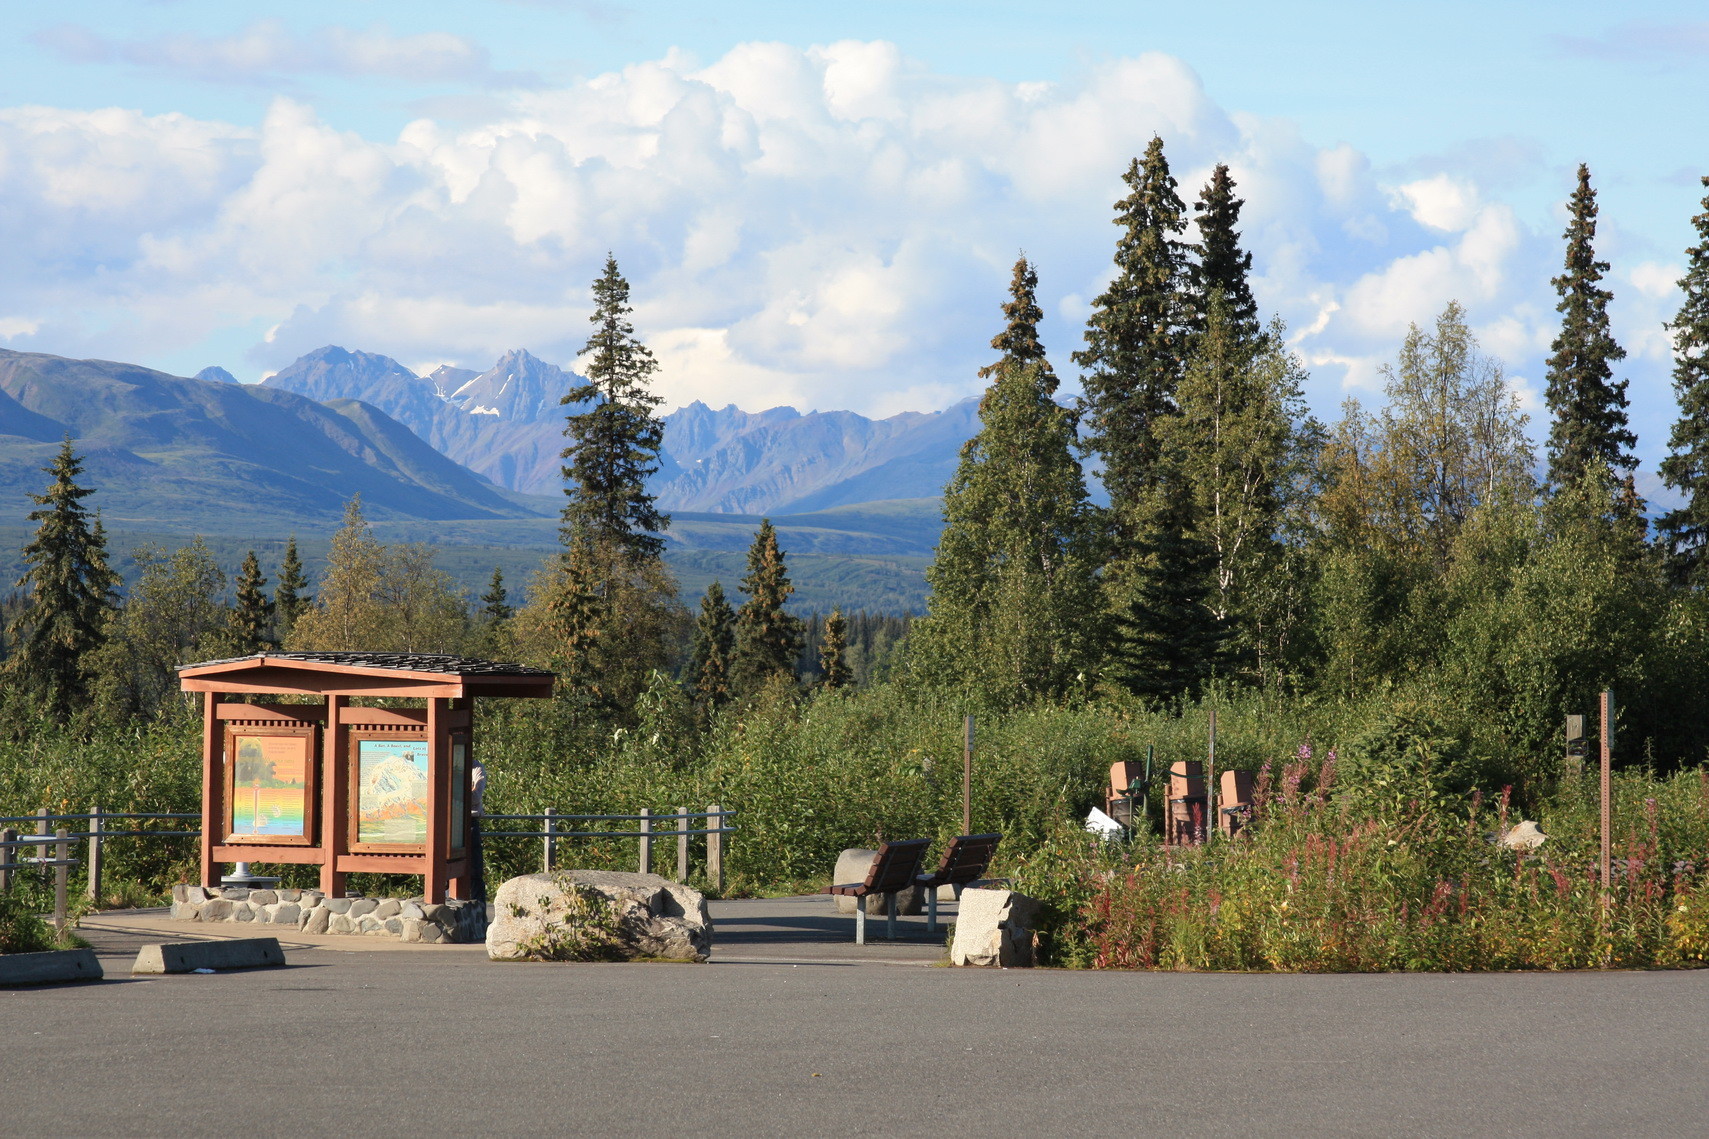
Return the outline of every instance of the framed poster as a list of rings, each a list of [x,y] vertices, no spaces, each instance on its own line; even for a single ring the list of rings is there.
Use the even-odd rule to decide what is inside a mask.
[[[281,727],[227,726],[224,741],[225,843],[230,844],[312,845],[314,841],[316,792],[315,728],[309,727]]]
[[[451,797],[448,836],[448,855],[462,853],[466,846],[469,772],[468,763],[468,736],[461,734],[451,736]]]
[[[428,811],[431,798],[429,741],[423,733],[355,732],[352,739],[349,847],[354,852],[417,854],[426,853]]]

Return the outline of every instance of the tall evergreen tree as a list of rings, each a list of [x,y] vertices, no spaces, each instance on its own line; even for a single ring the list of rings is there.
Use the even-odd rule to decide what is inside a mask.
[[[89,701],[89,659],[104,641],[108,617],[114,605],[117,579],[110,566],[98,517],[93,520],[81,501],[94,491],[76,482],[83,469],[68,435],[52,464],[42,470],[53,477],[44,494],[29,496],[38,507],[27,518],[38,525],[34,537],[22,550],[26,571],[17,584],[25,593],[25,606],[11,629],[12,653],[6,664],[12,688],[62,722]]]
[[[775,676],[792,677],[802,635],[801,620],[786,612],[784,607],[794,590],[771,520],[764,519],[747,556],[748,571],[740,586],[747,599],[736,613],[730,672],[733,693],[745,697],[756,693]]]
[[[847,623],[839,607],[825,619],[819,660],[824,688],[833,690],[845,687],[850,682],[852,674],[846,659],[847,635]]]
[[[730,697],[730,667],[734,638],[735,613],[728,602],[720,582],[714,579],[703,596],[692,638],[688,678],[698,701],[705,705],[715,707],[726,703]]]
[[[1121,231],[1115,256],[1116,274],[1106,291],[1096,299],[1084,337],[1086,346],[1072,357],[1085,372],[1081,405],[1086,447],[1102,457],[1104,484],[1111,498],[1119,531],[1131,532],[1126,520],[1157,484],[1159,448],[1155,432],[1157,421],[1175,411],[1175,395],[1184,364],[1192,315],[1186,292],[1187,248],[1181,240],[1185,212],[1160,141],[1154,136],[1142,160],[1134,159],[1124,177],[1130,193],[1115,204],[1115,223]]]
[[[1094,671],[1098,665],[1095,531],[1081,469],[1074,455],[1075,434],[1072,414],[1052,399],[1056,383],[1037,346],[1033,274],[1024,261],[1017,265],[1010,302],[1003,307],[1009,324],[992,345],[1006,350],[980,403],[980,432],[963,447],[958,468],[945,490],[945,526],[929,576],[928,615],[912,633],[916,670],[927,682],[962,686],[1006,702],[1059,695]]]
[[[1637,463],[1629,452],[1637,440],[1628,427],[1626,381],[1613,381],[1612,365],[1627,355],[1612,337],[1606,307],[1613,293],[1598,286],[1610,265],[1595,258],[1597,204],[1587,165],[1579,165],[1577,187],[1570,200],[1564,272],[1551,281],[1561,299],[1556,309],[1562,314],[1562,325],[1547,363],[1546,403],[1553,417],[1548,441],[1549,481],[1557,489],[1576,484],[1597,459],[1618,471],[1631,471]]]
[[[564,450],[567,503],[563,511],[564,541],[580,534],[634,562],[662,557],[669,518],[657,509],[655,497],[646,492],[646,479],[657,471],[663,428],[652,412],[663,401],[646,387],[658,367],[650,351],[636,337],[630,320],[630,286],[609,254],[602,275],[594,283],[594,332],[578,356],[587,356],[586,381],[572,388],[561,400],[566,405],[592,404],[586,410],[568,414],[565,432],[573,444]]]
[[[1193,247],[1198,259],[1188,266],[1194,330],[1202,331],[1209,315],[1212,296],[1220,291],[1237,338],[1254,341],[1261,332],[1257,306],[1248,281],[1253,256],[1241,248],[1237,226],[1244,201],[1235,195],[1235,184],[1226,164],[1217,164],[1193,207],[1200,241]]]
[[[294,533],[289,539],[279,570],[273,596],[274,644],[285,644],[298,619],[313,604],[313,597],[307,592],[308,582],[298,552]]]
[[[1678,283],[1685,297],[1670,326],[1674,339],[1673,383],[1680,413],[1670,434],[1669,453],[1659,466],[1663,482],[1684,496],[1684,504],[1662,517],[1659,527],[1678,580],[1709,587],[1709,194],[1701,201],[1704,211],[1692,219],[1698,242],[1687,250],[1687,274]],[[1709,188],[1709,177],[1703,177],[1702,184]]]
[[[236,642],[236,650],[243,654],[257,653],[268,645],[271,626],[271,606],[264,592],[267,581],[262,574],[255,552],[250,550],[242,564],[235,586],[235,603],[230,616],[231,631]]]
[[[513,614],[513,608],[508,602],[508,593],[504,584],[502,568],[495,566],[490,580],[488,592],[481,596],[483,607],[481,612],[489,625],[497,625],[509,619]]]
[[[1044,317],[1036,298],[1037,279],[1035,270],[1023,254],[1017,260],[1013,268],[1009,300],[1001,307],[1006,321],[1003,329],[991,340],[991,347],[1002,353],[998,361],[979,369],[979,377],[986,379],[995,378],[1005,367],[1037,365],[1039,369],[1039,382],[1048,388],[1047,394],[1054,394],[1057,382],[1038,334],[1038,325]]]
[[[1115,616],[1116,632],[1107,673],[1117,684],[1146,699],[1163,702],[1196,698],[1211,678],[1227,670],[1228,627],[1214,612],[1216,556],[1214,548],[1194,531],[1193,512],[1185,488],[1175,488],[1156,497],[1157,508],[1141,527],[1134,554],[1140,569]]]

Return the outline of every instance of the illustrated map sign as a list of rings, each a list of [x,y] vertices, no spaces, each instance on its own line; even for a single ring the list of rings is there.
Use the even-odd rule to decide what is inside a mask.
[[[429,800],[429,748],[426,739],[362,739],[357,742],[356,799],[356,842],[370,846],[420,846],[426,843]]]
[[[233,731],[228,739],[228,840],[242,842],[308,843],[311,837],[313,765],[312,737],[306,733],[268,734]]]

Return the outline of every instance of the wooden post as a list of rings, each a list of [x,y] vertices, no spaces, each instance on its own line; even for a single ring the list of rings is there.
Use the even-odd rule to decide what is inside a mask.
[[[0,895],[9,893],[12,885],[13,867],[17,861],[16,848],[5,845],[17,841],[18,833],[15,829],[8,827],[0,830]]]
[[[686,884],[689,874],[689,838],[690,820],[686,807],[678,806],[677,811],[678,816],[677,861],[677,881]]]
[[[974,737],[974,718],[969,714],[964,719],[964,772],[963,795],[963,834],[972,834],[971,811],[971,789]]]
[[[223,735],[217,713],[220,694],[211,691],[204,693],[203,721],[203,774],[201,836],[198,841],[201,866],[201,886],[217,887],[221,872],[213,860],[213,848],[221,843],[224,811]]]
[[[60,827],[55,830],[55,837],[59,840],[54,848],[56,852],[54,856],[58,863],[55,867],[54,890],[54,923],[57,931],[63,933],[66,927],[68,910],[68,889],[70,845],[68,839],[68,830],[64,827]]]
[[[1613,698],[1611,689],[1605,689],[1601,695],[1600,800],[1600,832],[1599,863],[1602,892],[1602,905],[1605,915],[1612,903],[1611,858],[1611,758],[1613,727]]]
[[[724,835],[720,831],[724,828],[721,807],[714,803],[707,806],[708,818],[708,830],[712,832],[707,835],[707,876],[721,895],[724,887],[724,874],[723,863]]]
[[[638,873],[651,873],[651,813],[649,808],[643,807],[640,811],[638,850]]]
[[[555,828],[555,808],[549,807],[544,810],[545,817],[543,829],[547,832],[543,842],[543,873],[551,873],[555,868],[555,839],[553,835]]]
[[[448,831],[447,827],[450,801],[450,740],[448,728],[449,699],[442,697],[432,697],[427,700],[426,728],[429,753],[429,800],[426,824],[426,857],[424,897],[428,903],[439,904],[445,901],[448,883]]]
[[[98,905],[101,899],[102,873],[102,812],[99,805],[93,805],[90,811],[86,869],[87,869],[87,897]]]
[[[37,821],[36,836],[44,839],[51,834],[49,823],[50,810],[46,806],[37,810]],[[32,847],[32,857],[38,859],[46,857],[47,845],[43,843]]]
[[[1216,773],[1216,745],[1217,711],[1214,707],[1208,710],[1208,743],[1205,776],[1205,823],[1204,840],[1208,843],[1218,828]]]
[[[348,703],[347,696],[327,696],[325,724],[321,738],[322,809],[319,830],[323,860],[320,872],[319,889],[329,897],[342,897],[346,891],[346,874],[337,868],[337,859],[348,852],[347,816],[349,795],[348,782],[348,734],[343,723]]]

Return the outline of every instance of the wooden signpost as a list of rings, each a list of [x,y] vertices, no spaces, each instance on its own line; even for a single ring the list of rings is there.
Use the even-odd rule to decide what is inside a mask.
[[[431,903],[472,895],[468,837],[474,696],[542,698],[551,696],[554,674],[541,669],[441,655],[361,652],[273,653],[185,666],[179,672],[182,689],[204,694],[201,872],[203,886],[215,886],[223,864],[257,862],[319,865],[321,891],[341,897],[349,872],[415,874],[424,878],[423,895]],[[404,697],[421,701],[420,707],[384,708],[351,705],[352,697]],[[243,703],[223,698],[257,695],[319,696],[317,703]]]

